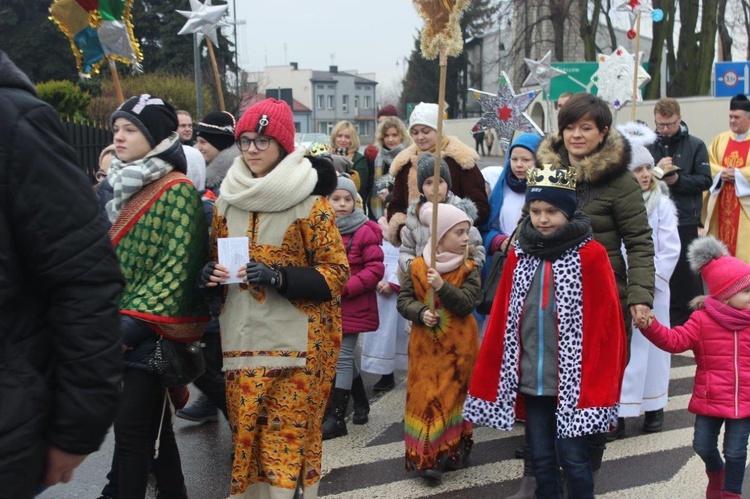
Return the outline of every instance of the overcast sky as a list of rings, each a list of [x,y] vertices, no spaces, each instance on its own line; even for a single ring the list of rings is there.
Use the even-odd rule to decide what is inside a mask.
[[[265,65],[282,65],[297,61],[300,69],[327,70],[332,63],[342,70],[355,69],[362,73],[375,72],[380,86],[390,86],[395,79],[402,77],[404,57],[408,58],[413,48],[413,38],[422,24],[410,0],[326,0],[322,2],[311,2],[307,0],[273,0],[261,2],[245,0],[236,0],[237,20],[244,20],[246,24],[238,26],[238,55],[241,68],[251,71],[262,70]],[[232,3],[229,1],[229,14],[232,15]],[[225,29],[231,40],[231,33]]]

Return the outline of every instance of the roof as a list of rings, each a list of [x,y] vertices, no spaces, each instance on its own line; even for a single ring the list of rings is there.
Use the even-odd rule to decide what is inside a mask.
[[[313,70],[311,81],[336,82],[335,76],[341,75],[346,76],[354,77],[355,83],[372,84],[377,84],[377,82],[372,80],[367,79],[357,75],[341,71],[335,73],[327,71],[317,71]]]
[[[243,114],[246,109],[255,104],[261,101],[266,99],[265,93],[259,93],[249,96],[247,94],[244,96],[240,105],[240,115]],[[300,102],[293,98],[292,112],[312,113],[312,110]]]

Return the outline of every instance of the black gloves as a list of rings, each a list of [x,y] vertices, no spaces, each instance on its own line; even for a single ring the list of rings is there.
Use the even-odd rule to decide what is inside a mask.
[[[248,263],[246,267],[247,275],[247,281],[248,283],[272,286],[278,288],[280,284],[280,275],[278,271],[269,267],[262,263],[253,261]]]
[[[198,288],[205,288],[207,283],[211,282],[210,278],[216,266],[216,262],[209,262],[204,266],[199,275],[198,280]]]

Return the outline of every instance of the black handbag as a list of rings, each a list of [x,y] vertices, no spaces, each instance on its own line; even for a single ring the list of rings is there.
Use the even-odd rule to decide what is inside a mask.
[[[200,342],[182,343],[160,336],[157,340],[155,350],[148,362],[149,372],[159,375],[164,386],[168,388],[173,387],[184,386],[192,382],[205,372],[205,362]]]
[[[476,311],[481,314],[486,315],[490,313],[492,306],[502,273],[509,249],[510,249],[514,231],[509,240],[504,251],[498,251],[494,253],[491,260],[478,296],[476,306]]]

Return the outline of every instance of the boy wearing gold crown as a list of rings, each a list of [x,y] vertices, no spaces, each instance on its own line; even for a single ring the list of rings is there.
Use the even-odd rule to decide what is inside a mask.
[[[563,497],[563,487],[558,470],[561,466],[565,472],[569,497],[593,498],[594,485],[585,436],[608,431],[617,418],[621,384],[626,361],[624,322],[613,271],[605,248],[594,240],[588,215],[576,209],[576,182],[569,170],[557,170],[545,165],[528,172],[526,197],[529,213],[520,224],[516,243],[508,255],[464,407],[464,418],[471,422],[510,431],[515,420],[525,408],[527,440],[531,448],[533,473],[537,484],[536,497]]]

